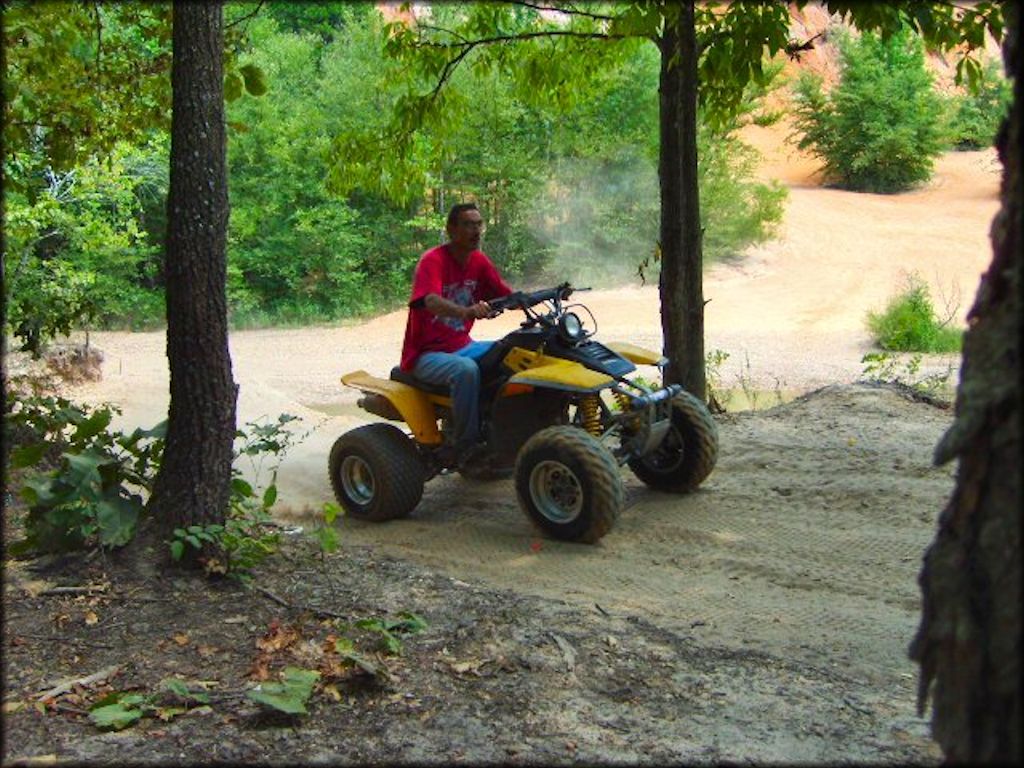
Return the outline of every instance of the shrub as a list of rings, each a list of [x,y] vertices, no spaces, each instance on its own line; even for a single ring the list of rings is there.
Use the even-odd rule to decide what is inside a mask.
[[[962,334],[959,330],[948,327],[949,320],[938,320],[926,285],[918,278],[912,277],[907,288],[901,293],[892,298],[882,314],[868,313],[868,325],[879,347],[893,351],[941,353],[960,351]]]
[[[865,32],[858,40],[847,35],[840,39],[842,69],[841,82],[828,93],[823,93],[821,76],[804,72],[795,85],[796,127],[803,135],[797,146],[808,149],[823,160],[826,178],[838,186],[852,190],[887,193],[902,191],[930,178],[934,160],[943,150],[942,102],[933,89],[931,76],[925,68],[922,43],[905,31],[884,39]]]
[[[972,150],[991,147],[1002,120],[1007,113],[1012,99],[1012,87],[1010,81],[1003,76],[999,63],[993,58],[986,62],[976,92],[966,91],[952,97],[950,105],[952,113],[948,129],[949,141],[956,150]]]

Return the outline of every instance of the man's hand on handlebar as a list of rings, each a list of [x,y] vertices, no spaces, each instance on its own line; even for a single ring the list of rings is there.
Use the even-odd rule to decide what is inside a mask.
[[[495,310],[493,310],[489,303],[485,301],[479,301],[474,304],[465,308],[465,315],[466,319],[472,318],[475,319],[482,319],[496,316]]]

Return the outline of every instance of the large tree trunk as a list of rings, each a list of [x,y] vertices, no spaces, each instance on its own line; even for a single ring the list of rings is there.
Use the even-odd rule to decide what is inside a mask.
[[[226,302],[226,233],[228,214],[225,125],[222,70],[223,42],[222,5],[218,2],[175,2],[173,10],[173,104],[166,260],[167,346],[170,374],[170,402],[168,431],[164,456],[149,506],[160,528],[224,521],[229,499],[237,388],[233,380],[229,350]]]
[[[1020,45],[1022,40],[1020,7],[1006,3],[1008,36],[1004,52],[1009,75],[1017,77],[1011,114],[997,142],[1004,167],[1001,192],[1002,206],[992,225],[993,261],[983,278],[969,318],[954,424],[936,448],[936,463],[959,458],[955,493],[940,518],[937,538],[926,553],[920,579],[923,596],[922,621],[909,653],[920,665],[919,709],[923,711],[930,692],[933,697],[932,733],[950,762],[1016,764],[1021,763],[1021,526],[1022,522],[1020,361],[1022,326],[1021,248],[1022,190],[1021,157],[1022,70]]]
[[[661,204],[660,236],[661,266],[659,284],[664,353],[669,360],[666,381],[677,383],[702,400],[706,397],[704,361],[704,304],[702,288],[702,233],[700,221],[697,163],[697,44],[693,1],[688,0],[678,6],[678,17],[667,19],[660,43],[661,57],[660,84],[660,146],[659,169]]]

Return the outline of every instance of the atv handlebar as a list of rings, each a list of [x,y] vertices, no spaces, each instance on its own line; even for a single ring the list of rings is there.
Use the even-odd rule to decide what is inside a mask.
[[[493,299],[488,302],[492,309],[498,312],[513,308],[526,309],[546,301],[558,301],[568,298],[575,289],[567,282],[554,287],[531,292],[524,292],[516,291],[506,296]]]

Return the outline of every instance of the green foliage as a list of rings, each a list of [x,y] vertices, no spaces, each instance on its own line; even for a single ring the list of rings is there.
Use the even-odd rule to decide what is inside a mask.
[[[148,326],[163,313],[163,294],[153,290],[159,283],[160,262],[147,222],[161,228],[161,222],[148,222],[157,195],[161,205],[166,191],[166,166],[158,171],[150,159],[166,153],[157,141],[138,151],[120,143],[102,160],[90,160],[66,173],[48,171],[7,196],[7,256],[15,264],[5,285],[9,328],[23,342],[22,348],[38,356],[47,342],[61,334],[68,334],[72,328],[97,321],[103,326],[115,321]]]
[[[116,408],[108,405],[93,409],[75,404],[63,398],[32,397],[9,402],[5,428],[20,435],[22,443],[11,452],[11,469],[34,469],[22,483],[21,494],[29,506],[25,524],[26,539],[11,546],[13,553],[32,551],[57,552],[97,545],[107,547],[124,546],[133,536],[144,505],[143,492],[147,492],[155,476],[162,453],[166,421],[149,430],[137,429],[128,435],[109,429]],[[53,462],[57,465],[50,469],[41,468]]]
[[[872,352],[863,356],[861,362],[865,364],[862,374],[868,381],[899,384],[910,388],[920,394],[933,397],[947,393],[950,389],[949,381],[953,373],[952,365],[947,365],[946,370],[924,376],[920,375],[922,355],[918,352],[903,360],[889,352]]]
[[[339,543],[338,531],[334,526],[335,521],[341,513],[341,507],[333,502],[325,502],[322,509],[322,519],[310,535],[317,543],[322,557],[337,550]]]
[[[930,178],[935,158],[943,150],[942,103],[932,88],[932,79],[924,65],[923,47],[919,39],[902,30],[887,39],[865,32],[857,39],[847,36],[841,38],[842,71],[841,82],[829,93],[823,93],[821,77],[804,72],[795,85],[796,127],[803,134],[798,143],[799,148],[809,149],[823,160],[826,178],[839,186],[852,190],[885,193],[902,191]]]
[[[179,561],[189,554],[198,556],[207,574],[224,574],[244,581],[250,578],[252,569],[275,552],[280,541],[280,536],[270,512],[277,499],[276,475],[280,465],[288,451],[308,434],[297,435],[288,428],[298,417],[281,413],[276,420],[247,422],[243,428],[236,430],[237,444],[234,451],[230,501],[224,524],[195,525],[175,529],[168,544],[172,560]],[[261,484],[261,479],[268,474],[270,479],[265,486]],[[253,478],[252,482],[246,479],[246,474]]]
[[[1012,100],[1012,84],[1003,74],[999,62],[991,58],[984,66],[973,90],[967,89],[954,95],[950,101],[949,108],[952,112],[948,129],[949,140],[955,149],[962,150],[982,149],[993,146],[996,134]]]
[[[21,482],[21,494],[30,506],[25,522],[26,538],[10,547],[12,553],[63,551],[95,546],[121,547],[131,541],[158,470],[166,431],[166,421],[149,430],[137,429],[128,435],[109,427],[118,408],[108,405],[93,409],[59,397],[35,396],[16,399],[8,393],[4,437],[15,444],[9,457],[12,470],[28,472]],[[255,566],[276,550],[280,536],[269,512],[277,500],[276,472],[287,451],[304,437],[287,429],[298,418],[284,413],[272,422],[250,422],[238,430],[229,508],[224,524],[196,525],[175,529],[168,543],[173,560],[181,560],[187,553],[207,555],[202,560],[208,573],[223,573],[245,580]],[[270,480],[264,486],[259,480],[269,472]]]
[[[948,327],[949,319],[941,320],[937,317],[927,285],[919,278],[911,276],[905,290],[892,298],[882,313],[868,313],[868,324],[877,344],[885,350],[912,352],[957,352],[961,348],[962,334],[959,330]]]
[[[419,633],[426,629],[427,625],[426,621],[415,613],[407,612],[401,612],[396,619],[388,619],[370,618],[357,621],[354,626],[380,635],[380,650],[392,655],[400,655],[402,651],[402,644],[399,635],[410,635]]]
[[[246,692],[247,697],[259,704],[290,715],[307,714],[306,705],[320,676],[319,671],[288,667],[282,672],[282,683],[263,683],[255,689]]]
[[[725,394],[722,387],[721,366],[730,356],[728,352],[715,348],[707,351],[705,355],[706,394],[708,403],[723,410],[719,397]]]
[[[3,4],[3,30],[7,72],[4,81],[5,182],[18,189],[26,179],[48,167],[61,174],[88,159],[109,152],[118,141],[141,141],[150,129],[169,127],[171,38],[171,3],[107,3],[61,2],[43,3],[14,0]]]
[[[181,714],[185,714],[197,706],[206,706],[210,703],[208,695],[200,691],[191,691],[184,681],[176,678],[167,678],[161,682],[162,692],[155,694],[147,694],[120,692],[114,692],[102,698],[89,709],[89,718],[98,728],[106,730],[122,730],[134,724],[146,716],[154,716],[163,721],[168,721]]]

